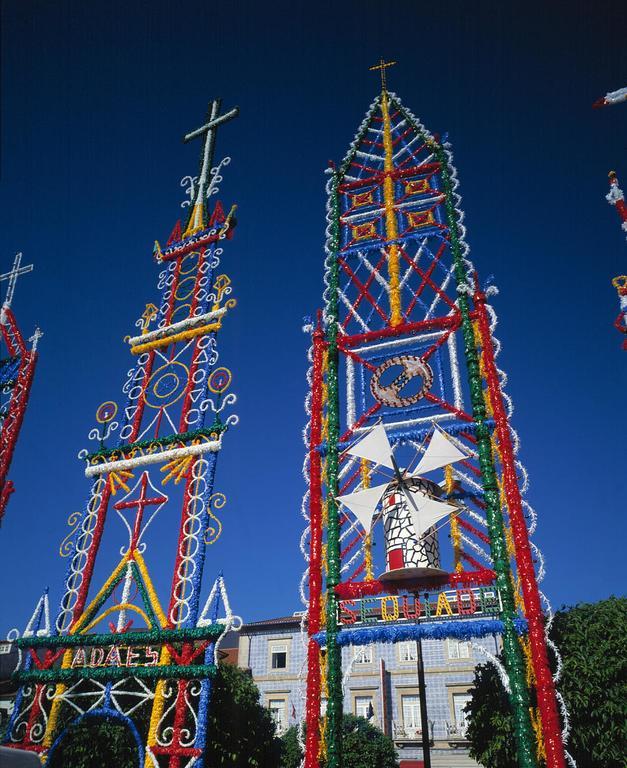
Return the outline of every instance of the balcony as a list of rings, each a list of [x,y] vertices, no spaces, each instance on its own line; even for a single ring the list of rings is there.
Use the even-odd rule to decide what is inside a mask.
[[[469,743],[466,735],[467,723],[464,719],[460,724],[443,721],[429,721],[430,745],[437,741],[441,747],[446,744],[453,748],[466,748]],[[402,721],[392,721],[392,737],[398,748],[422,743],[422,731],[421,727],[406,726]]]
[[[466,720],[462,719],[459,724],[455,723],[446,723],[447,740],[450,746],[455,748],[468,746],[469,742],[466,734],[468,725]]]
[[[393,721],[392,726],[393,739],[399,748],[401,748],[406,744],[418,742],[422,742],[422,727],[406,726],[403,722]],[[433,743],[434,722],[430,721],[429,725],[430,737],[430,743]]]

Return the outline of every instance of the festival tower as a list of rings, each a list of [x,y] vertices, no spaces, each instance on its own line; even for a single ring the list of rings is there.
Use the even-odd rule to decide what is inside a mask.
[[[457,174],[447,136],[432,135],[385,85],[386,62],[378,64],[383,86],[367,113],[343,161],[328,168],[324,307],[311,329],[306,470],[308,486],[302,509],[309,522],[301,546],[308,564],[303,580],[308,646],[305,767],[342,766],[343,675],[350,673],[342,648],[375,643],[452,637],[471,641],[496,632],[502,636],[505,666],[500,668],[513,710],[519,767],[563,768],[566,759],[560,714],[564,712],[551,669],[554,651],[546,635],[553,615],[538,585],[544,574],[543,558],[531,540],[537,516],[525,498],[527,474],[518,457],[519,438],[510,423],[512,404],[504,390],[505,376],[498,364],[499,343],[495,337],[496,315],[488,300],[495,290],[481,283],[470,260]]]
[[[208,210],[229,157],[212,167],[217,128],[237,115],[237,108],[221,114],[219,99],[211,102],[206,124],[185,136],[185,142],[199,138],[202,146],[199,176],[186,176],[188,216],[183,226],[178,222],[164,247],[155,241],[154,255],[159,267],[157,303],[148,303],[127,340],[131,363],[123,388],[124,402],[106,401],[96,410],[96,425],[89,434],[96,446],[80,453],[91,488],[84,511],[69,517],[74,531],[63,541],[60,554],[69,560],[59,611],[51,622],[48,596],[45,592],[17,645],[21,650],[20,687],[5,743],[36,752],[44,762],[54,762],[54,756],[68,737],[68,729],[90,718],[108,718],[127,725],[137,747],[137,766],[180,768],[202,764],[207,735],[207,713],[220,640],[228,629],[238,629],[241,622],[232,614],[221,573],[204,601],[200,597],[207,547],[216,541],[223,527],[217,513],[226,499],[213,489],[217,459],[230,427],[237,423],[237,415],[228,412],[237,398],[230,390],[231,372],[218,364],[217,334],[235,305],[229,277],[220,270],[224,244],[234,236],[234,205],[226,216],[220,201]],[[171,525],[171,585],[166,602],[158,597],[151,578],[150,535],[158,515]],[[92,577],[104,532],[118,539],[120,557],[104,581]]]
[[[22,253],[17,253],[11,270],[0,276],[0,281],[8,281],[7,295],[0,309],[0,330],[7,355],[0,360],[0,526],[10,497],[14,490],[13,482],[7,478],[15,448],[28,402],[38,355],[37,350],[38,342],[42,334],[38,327],[29,341],[30,348],[23,337],[11,308],[17,277],[33,270],[33,265],[21,266]]]

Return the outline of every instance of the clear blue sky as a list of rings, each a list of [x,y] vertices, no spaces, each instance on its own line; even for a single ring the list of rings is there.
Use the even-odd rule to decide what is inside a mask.
[[[226,108],[239,104],[242,116],[221,130],[216,154],[233,156],[222,190],[224,203],[238,202],[239,227],[222,260],[239,302],[221,336],[221,363],[232,367],[241,423],[228,436],[219,462],[216,488],[229,496],[222,539],[210,550],[205,582],[223,567],[234,609],[248,621],[300,609],[296,587],[303,565],[299,552],[303,408],[306,339],[301,330],[302,316],[314,312],[321,298],[324,224],[324,170],[328,159],[341,159],[377,89],[377,77],[367,69],[381,56],[396,59],[389,85],[433,132],[449,131],[459,169],[473,259],[483,278],[495,274],[502,355],[531,482],[530,498],[540,516],[536,540],[547,557],[546,591],[556,605],[597,599],[624,590],[625,398],[627,356],[612,325],[618,306],[610,278],[625,271],[626,244],[614,211],[605,203],[608,170],[615,168],[627,186],[627,105],[592,111],[594,99],[627,83],[624,4],[512,2],[248,3],[92,2],[4,0],[2,21],[1,162],[0,172],[1,264],[8,267],[17,249],[36,265],[34,273],[19,280],[14,308],[26,333],[39,324],[45,333],[32,397],[11,472],[16,487],[0,535],[0,633],[25,623],[44,585],[58,602],[66,563],[56,554],[70,513],[84,506],[89,487],[75,454],[84,446],[99,402],[117,399],[131,360],[122,341],[147,302],[155,299],[158,267],[151,258],[153,239],[165,240],[181,211],[180,177],[197,171],[198,147],[181,144],[181,135],[201,124],[210,98],[221,95]],[[145,555],[165,602],[174,553],[177,512],[162,522]],[[112,520],[95,578],[102,579],[115,562],[121,534]]]

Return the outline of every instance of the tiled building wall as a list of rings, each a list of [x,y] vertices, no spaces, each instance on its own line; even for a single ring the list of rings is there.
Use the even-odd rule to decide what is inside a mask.
[[[415,649],[404,660],[400,644],[378,644],[360,648],[346,647],[342,649],[343,672],[345,681],[345,711],[354,713],[356,703],[362,703],[371,695],[374,714],[372,721],[396,739],[401,757],[408,759],[420,756],[420,747],[415,732],[404,728],[402,696],[418,696]],[[253,677],[260,690],[263,704],[282,709],[278,714],[285,728],[296,723],[304,716],[305,649],[297,627],[274,627],[266,631],[244,629],[240,642],[239,665],[250,668]],[[462,696],[471,687],[475,665],[486,660],[476,647],[459,648],[449,647],[449,641],[425,640],[422,647],[425,669],[428,718],[431,724],[435,753],[450,750],[454,744],[456,754],[466,751],[454,734],[455,724],[454,695]],[[272,650],[286,647],[286,669],[272,669]],[[489,637],[475,642],[493,654],[499,651],[498,639]],[[380,660],[384,661],[385,673],[383,680],[387,697],[387,723],[383,723],[383,707]],[[372,653],[364,663],[354,659],[363,651]]]

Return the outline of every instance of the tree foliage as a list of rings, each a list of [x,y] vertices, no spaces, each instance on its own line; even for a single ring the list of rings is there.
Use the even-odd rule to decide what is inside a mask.
[[[399,768],[393,741],[364,718],[345,713],[342,724],[343,740],[343,768]],[[298,768],[302,759],[302,753],[298,744],[296,727],[291,727],[283,737],[283,754],[280,768]],[[320,768],[324,768],[323,762]]]
[[[139,762],[138,746],[128,726],[116,719],[102,718],[87,718],[77,725],[70,726],[48,764],[49,768],[109,768],[114,765],[118,768],[135,768]]]
[[[230,768],[275,768],[279,765],[281,752],[281,741],[275,734],[275,724],[269,711],[259,703],[259,692],[249,673],[235,666],[228,664],[221,664],[214,680],[208,719],[208,736],[206,764],[215,768],[226,766]]]
[[[558,688],[565,700],[569,712],[571,732],[567,748],[576,761],[579,768],[624,768],[627,743],[627,720],[625,713],[627,690],[627,598],[612,597],[594,604],[582,604],[557,612],[550,634],[562,654],[563,672]],[[477,667],[472,698],[468,708],[470,722],[467,734],[471,744],[471,755],[480,763],[491,768],[508,768],[516,764],[513,740],[513,722],[507,697],[494,666],[488,664]]]

